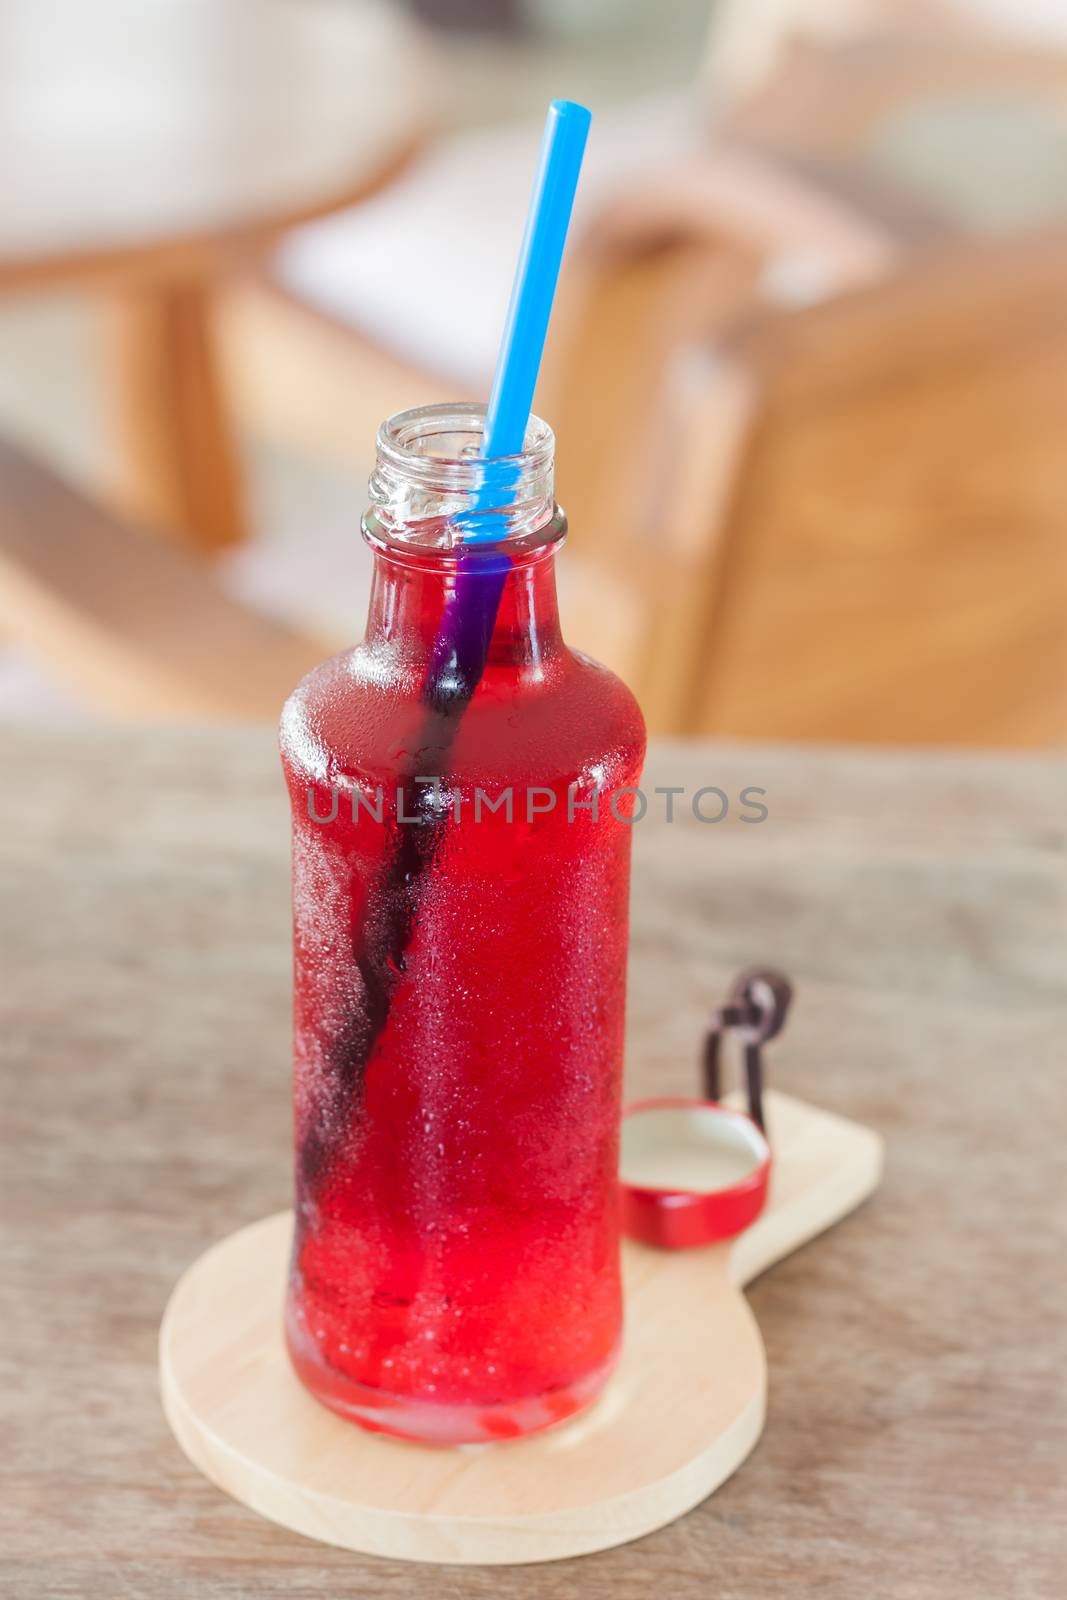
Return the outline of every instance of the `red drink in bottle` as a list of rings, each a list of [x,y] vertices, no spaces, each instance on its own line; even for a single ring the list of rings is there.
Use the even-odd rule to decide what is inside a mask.
[[[565,525],[552,497],[552,433],[534,419],[498,510],[487,513],[476,449],[483,416],[477,408],[431,407],[396,417],[382,429],[365,534],[375,553],[374,580],[365,642],[311,672],[285,706],[281,744],[294,815],[296,1229],[286,1315],[289,1348],[299,1378],[325,1404],[367,1426],[442,1443],[505,1437],[552,1425],[592,1401],[616,1361],[621,1327],[616,1178],[627,942],[631,802],[617,792],[637,784],[644,752],[644,724],[632,696],[614,676],[562,643],[552,568]],[[474,521],[493,515],[497,542],[473,551],[461,542]]]

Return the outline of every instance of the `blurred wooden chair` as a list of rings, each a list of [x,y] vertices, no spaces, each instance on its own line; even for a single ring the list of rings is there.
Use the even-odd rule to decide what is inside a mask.
[[[745,316],[715,344],[703,384],[693,363],[694,395],[664,474],[678,489],[666,499],[665,564],[702,529],[706,543],[700,597],[693,599],[694,575],[682,568],[645,623],[650,651],[668,652],[678,608],[701,647],[689,650],[688,683],[676,682],[674,712],[659,725],[681,732],[770,739],[1045,746],[1067,741],[1067,457],[1062,446],[1067,427],[1067,236],[1060,234],[992,250],[951,249],[880,285],[805,311]],[[746,395],[747,434],[737,445],[732,493],[718,475],[702,487],[698,470],[737,426],[736,393]]]
[[[707,702],[710,619],[730,597],[743,540],[726,508],[749,480],[749,433],[763,440],[778,407],[776,340],[787,353],[799,326],[779,308],[826,302],[830,348],[834,348],[833,302],[864,307],[874,329],[883,310],[879,286],[911,268],[925,253],[970,232],[960,219],[896,190],[851,158],[879,121],[935,93],[940,75],[959,93],[1005,81],[1058,94],[1067,70],[1026,52],[1011,54],[1006,81],[998,74],[998,47],[988,39],[963,40],[952,21],[927,36],[922,0],[901,7],[859,0],[737,2],[719,12],[719,48],[733,35],[741,65],[731,82],[727,57],[715,58],[694,95],[597,120],[604,166],[593,168],[576,225],[537,400],[557,431],[560,497],[571,518],[572,540],[561,572],[568,632],[633,682],[655,731],[693,731],[728,719],[732,732],[758,731]],[[379,418],[405,405],[487,391],[507,273],[498,235],[535,128],[466,133],[402,181],[378,208],[315,226],[286,247],[271,277],[232,294],[225,323],[241,410],[254,429],[350,460],[357,440],[368,446]],[[785,72],[745,70],[738,29],[774,32],[771,60],[786,62]],[[991,308],[1006,325],[1026,315],[1021,301]],[[913,345],[889,298],[885,313],[905,349]],[[856,392],[880,380],[857,359]],[[847,727],[831,695],[826,726]],[[810,711],[781,726],[796,731],[814,720]],[[936,277],[931,292],[951,300],[951,285]],[[945,381],[932,364],[918,383]],[[957,269],[972,282],[966,250]],[[499,290],[500,314],[488,301]]]
[[[1053,392],[1044,396],[1050,427],[1025,432],[1001,381],[1024,398],[1054,388],[1054,369],[1033,332],[1043,314],[1062,323],[1054,240],[981,258],[991,232],[1023,230],[1043,213],[1040,195],[1027,211],[1015,196],[1003,218],[944,192],[909,190],[866,156],[882,125],[905,127],[911,114],[933,115],[942,86],[956,107],[1014,92],[1022,104],[1067,106],[1067,58],[1004,47],[988,33],[965,32],[944,7],[773,3],[749,8],[742,2],[722,14],[710,97],[716,102],[716,142],[627,193],[598,221],[599,240],[638,258],[651,237],[671,242],[669,253],[706,247],[705,264],[682,292],[706,305],[719,332],[702,343],[660,342],[661,370],[630,362],[650,401],[640,432],[618,427],[615,440],[627,439],[615,502],[605,492],[606,472],[564,494],[582,532],[578,560],[594,557],[587,592],[612,595],[615,637],[593,602],[580,613],[580,635],[635,684],[656,731],[823,738],[1047,743],[1065,735],[1062,663],[1049,636],[1047,603],[1063,601],[1061,548],[1027,488],[1018,492],[1010,470],[988,482],[990,533],[977,495],[970,565],[953,574],[956,545],[920,492],[940,453],[964,478],[966,439],[980,454],[993,448],[1001,426],[1044,484],[1057,475],[1054,433],[1067,417]],[[869,606],[856,606],[854,661],[837,615],[844,569],[829,558],[796,575],[789,565],[790,502],[810,503],[806,458],[789,452],[814,429],[819,378],[830,367],[877,443],[886,370],[909,362],[915,413],[929,419],[925,435],[901,440],[892,481],[912,477],[915,501],[902,511],[901,544],[886,548],[882,568],[852,562],[857,583],[875,582]],[[597,341],[597,315],[614,317],[614,336],[639,340],[638,319],[611,305],[585,302],[593,330],[571,355],[577,405],[561,395],[552,414],[596,416],[598,389],[616,398],[622,380],[609,331]],[[941,684],[925,696],[912,681],[897,573],[904,588],[915,581],[926,650],[938,662]],[[951,673],[951,643],[962,629],[975,673],[1003,649],[1006,667],[996,690],[972,698]],[[760,263],[731,327],[721,292],[722,253],[742,246]],[[808,646],[779,622],[765,638],[760,618],[780,598],[782,571],[815,620]],[[776,479],[780,457],[795,475],[771,514],[780,521],[773,548],[743,518]],[[824,408],[828,458],[850,471],[864,439],[847,435],[830,403]],[[741,35],[770,23],[780,72],[745,56]],[[925,610],[915,561],[945,580],[947,603],[939,618]],[[828,505],[823,544],[857,556],[841,506]],[[882,671],[903,673],[899,698],[875,684],[875,622],[881,630]],[[1033,558],[1017,569],[1004,531],[1016,525]],[[810,669],[789,666],[774,644],[780,636]],[[762,658],[774,663],[782,689],[768,693]],[[1012,640],[1021,617],[1035,622],[1035,634]],[[649,484],[635,481],[646,452],[651,460]],[[739,72],[729,79],[732,29]],[[955,431],[950,425],[953,394],[961,401]],[[844,683],[859,685],[849,714]]]
[[[270,271],[231,286],[221,325],[237,409],[254,432],[350,463],[354,450],[367,449],[377,423],[392,410],[437,399],[488,394],[527,197],[515,174],[527,171],[540,129],[533,121],[465,131],[442,141],[376,201],[292,233],[276,254]],[[667,240],[692,241],[766,260],[799,257],[824,294],[891,270],[896,250],[889,229],[737,141],[712,144],[707,102],[699,83],[692,90],[647,96],[641,102],[599,111],[586,160],[537,403],[542,409],[569,384],[584,311],[635,264],[645,289],[642,311],[659,318],[658,302],[675,291],[672,265],[659,247]],[[666,268],[660,286],[647,268],[653,257]],[[569,444],[558,425],[562,453]]]
[[[807,292],[814,278],[821,294],[879,279],[895,265],[895,246],[886,231],[741,149],[724,149],[694,189],[673,195],[658,168],[648,170],[640,214],[620,199],[613,157],[570,247],[535,405],[557,432],[558,493],[570,517],[571,539],[561,575],[569,635],[635,683],[654,729],[672,722],[678,685],[689,671],[684,620],[677,615],[678,654],[645,649],[650,598],[664,581],[655,549],[645,542],[646,516],[674,485],[650,488],[643,464],[658,463],[671,448],[672,420],[692,403],[692,364],[707,365],[701,349],[762,295],[769,262],[798,270]],[[376,240],[374,207],[350,218],[318,225],[272,278],[249,281],[228,296],[223,323],[232,391],[247,426],[261,436],[287,442],[318,456],[350,464],[357,448],[368,456],[379,420],[402,407],[488,390],[507,288],[508,262],[499,273],[500,314],[469,305],[474,337],[464,340],[465,318],[449,300],[463,272],[445,278],[430,314],[419,305],[417,326],[437,331],[420,365],[411,325],[399,350],[375,320],[373,290],[346,273],[361,241],[394,260],[390,229]],[[747,389],[724,374],[723,399],[732,420],[720,423],[716,450],[691,468],[713,502],[713,481],[732,482],[732,454],[748,408]],[[434,231],[415,172],[380,203],[399,226]],[[691,528],[683,556],[693,573],[695,604],[711,548],[710,531]],[[652,108],[662,150],[680,135],[673,112]],[[413,259],[424,296],[433,278],[424,251]],[[486,225],[497,226],[490,185]],[[481,301],[493,286],[481,276]]]
[[[0,635],[15,644],[93,710],[122,717],[156,719],[248,719],[275,722],[286,694],[323,654],[321,645],[249,611],[225,596],[195,553],[164,540],[147,537],[109,513],[25,455],[0,440]]]

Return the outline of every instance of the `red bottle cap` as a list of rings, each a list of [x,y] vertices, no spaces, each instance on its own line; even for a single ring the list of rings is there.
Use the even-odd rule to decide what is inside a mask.
[[[620,1180],[623,1231],[630,1237],[645,1244],[674,1249],[701,1245],[734,1236],[755,1221],[766,1203],[771,1165],[771,1151],[764,1132],[749,1114],[710,1100],[671,1098],[643,1100],[625,1108],[622,1121]]]

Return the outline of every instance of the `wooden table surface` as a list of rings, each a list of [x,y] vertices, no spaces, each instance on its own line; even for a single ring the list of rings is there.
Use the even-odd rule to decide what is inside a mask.
[[[159,1316],[178,1273],[213,1239],[287,1203],[289,1189],[287,811],[271,739],[260,731],[96,731],[0,736],[5,781],[0,808],[3,1106],[2,1394],[6,1417],[0,1468],[0,1592],[22,1600],[332,1596],[551,1597],[616,1600],[885,1595],[901,1600],[1050,1597],[1058,1589],[1065,1553],[1067,1425],[1062,1346],[1067,1228],[1062,1202],[1065,881],[1066,769],[1049,758],[832,753],[698,745],[657,748],[645,784],[766,788],[769,818],[759,826],[646,820],[636,829],[628,1086],[633,1091],[690,1092],[701,1016],[740,965],[774,961],[796,979],[796,1012],[769,1065],[779,1087],[880,1128],[889,1142],[885,1187],[855,1215],[756,1282],[748,1294],[768,1348],[771,1401],[763,1440],[732,1481],[681,1521],[629,1547],[545,1568],[431,1570],[322,1548],[261,1521],[198,1477],[169,1436],[157,1399],[155,1343]]]

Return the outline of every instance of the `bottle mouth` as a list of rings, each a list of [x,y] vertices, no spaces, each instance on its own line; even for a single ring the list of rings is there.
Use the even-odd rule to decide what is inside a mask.
[[[487,408],[477,403],[456,402],[414,408],[389,417],[378,430],[376,463],[369,481],[369,506],[362,525],[368,539],[407,551],[455,552],[463,548],[478,550],[556,541],[562,534],[562,520],[554,502],[554,436],[550,427],[535,415],[530,418],[522,451],[516,455],[486,459],[479,456]]]

